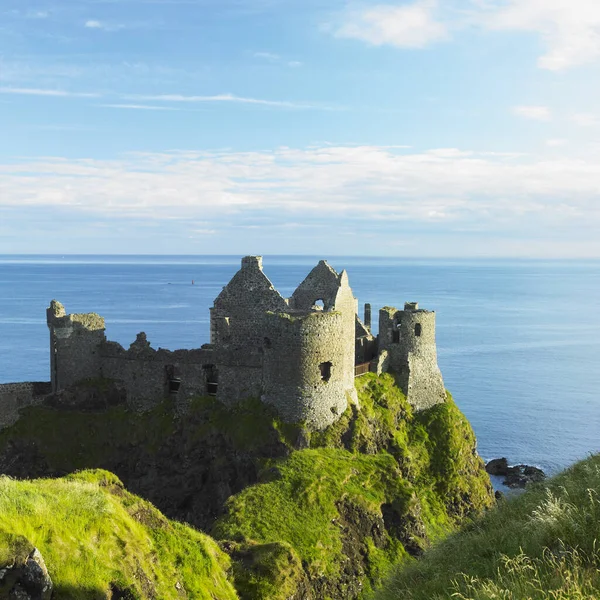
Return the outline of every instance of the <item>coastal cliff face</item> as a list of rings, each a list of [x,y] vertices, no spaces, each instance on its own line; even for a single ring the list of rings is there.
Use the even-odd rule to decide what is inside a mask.
[[[393,564],[420,553],[434,540],[453,530],[462,520],[493,505],[492,489],[476,449],[475,435],[452,399],[415,414],[391,376],[369,374],[357,379],[358,404],[353,402],[338,421],[322,432],[311,432],[301,426],[282,423],[273,410],[258,400],[249,400],[230,410],[212,398],[198,398],[183,415],[167,402],[144,414],[133,413],[121,403],[118,386],[106,380],[90,381],[65,393],[58,403],[24,409],[18,422],[0,433],[0,472],[18,478],[63,476],[81,469],[101,468],[115,473],[130,491],[151,501],[168,517],[184,521],[212,536],[232,560],[230,577],[241,599],[284,599],[360,598],[377,584]]]

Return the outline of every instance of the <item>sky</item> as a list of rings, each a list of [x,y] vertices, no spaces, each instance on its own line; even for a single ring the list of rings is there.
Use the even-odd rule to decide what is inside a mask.
[[[0,0],[0,254],[282,254],[423,257],[600,258],[600,1],[591,0],[393,0],[388,3],[325,0]]]

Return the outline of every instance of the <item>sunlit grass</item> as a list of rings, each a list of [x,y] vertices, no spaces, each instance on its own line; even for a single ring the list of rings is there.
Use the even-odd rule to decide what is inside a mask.
[[[237,597],[226,577],[229,559],[210,538],[182,524],[171,522],[150,504],[124,490],[116,477],[104,471],[86,471],[67,478],[21,481],[0,476],[0,566],[22,560],[25,553],[36,547],[40,550],[55,586],[55,599],[98,599],[107,597],[111,584],[128,590],[133,598],[181,598],[177,585],[191,597],[201,599],[233,599]]]
[[[544,484],[539,484],[517,498],[510,500],[427,552],[423,559],[399,570],[376,596],[377,600],[428,600],[457,598],[461,600],[520,600],[524,599],[589,600],[600,598],[600,454],[581,462]]]

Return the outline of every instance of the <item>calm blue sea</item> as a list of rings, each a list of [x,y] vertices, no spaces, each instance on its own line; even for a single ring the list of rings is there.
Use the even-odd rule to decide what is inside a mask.
[[[374,318],[381,306],[389,304],[401,307],[405,301],[419,301],[423,307],[436,310],[439,360],[446,385],[475,429],[483,458],[507,456],[511,462],[528,462],[554,472],[600,448],[600,261],[433,261],[340,257],[328,261],[338,270],[346,268],[359,303],[372,302]],[[49,379],[48,338],[44,311],[53,297],[61,301],[69,312],[98,312],[106,318],[108,338],[129,346],[138,331],[145,331],[154,346],[172,349],[197,347],[209,340],[208,307],[239,266],[239,257],[0,256],[0,383]],[[265,271],[283,295],[289,295],[319,259],[277,256],[264,258]]]

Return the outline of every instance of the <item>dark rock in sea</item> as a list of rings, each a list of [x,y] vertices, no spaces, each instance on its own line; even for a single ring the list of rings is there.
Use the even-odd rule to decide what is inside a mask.
[[[503,476],[507,475],[508,469],[508,462],[506,458],[498,458],[490,461],[486,464],[485,468],[488,474],[496,476]]]
[[[498,502],[499,503],[505,500],[505,495],[502,491],[496,490],[494,495],[497,503]]]
[[[542,470],[536,467],[525,465],[510,466],[503,482],[503,484],[511,488],[522,488],[531,483],[539,482],[544,480],[546,476]]]
[[[500,458],[489,461],[486,465],[486,471],[491,475],[506,477],[502,484],[510,488],[523,488],[528,484],[543,481],[546,477],[545,473],[540,469],[536,467],[522,464],[519,465],[509,466],[506,458]]]

